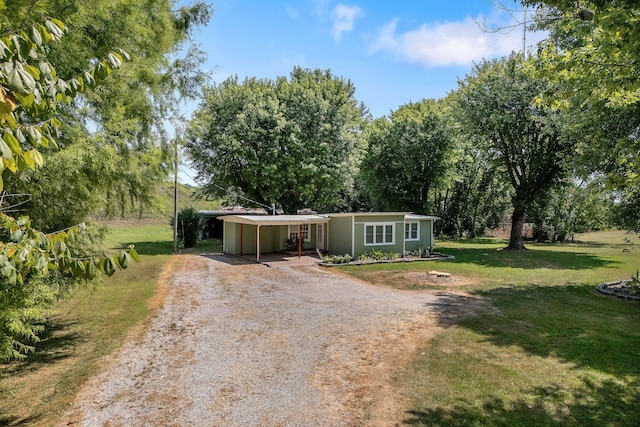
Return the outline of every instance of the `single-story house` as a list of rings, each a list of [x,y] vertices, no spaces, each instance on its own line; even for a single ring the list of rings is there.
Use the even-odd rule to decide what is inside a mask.
[[[248,208],[240,206],[229,206],[227,207],[223,207],[218,210],[201,210],[197,212],[205,219],[205,225],[203,230],[204,238],[223,238],[223,228],[224,226],[221,217],[231,215],[268,215],[269,213],[263,208]]]
[[[373,250],[403,254],[421,248],[433,249],[433,222],[440,218],[404,212],[359,212],[357,213],[337,213],[310,215],[272,215],[268,216],[246,215],[230,215],[222,217],[224,224],[223,252],[235,255],[248,255],[255,254],[258,261],[263,253],[283,251],[287,249],[297,251],[299,255],[302,251],[319,249],[334,254],[348,254],[354,257]]]

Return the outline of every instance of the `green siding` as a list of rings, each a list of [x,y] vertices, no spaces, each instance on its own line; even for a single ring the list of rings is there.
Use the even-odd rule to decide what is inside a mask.
[[[325,238],[325,242],[328,243],[328,251],[333,254],[351,254],[353,257],[351,240],[352,236],[352,217],[348,216],[341,216],[339,217],[332,217],[328,226],[328,242]]]
[[[239,249],[235,250],[237,246],[239,248],[238,236],[237,238],[236,233],[238,224],[232,223],[225,221],[224,224],[224,246],[223,251],[232,254],[239,254]]]
[[[404,225],[404,215],[384,215],[368,216],[364,215],[362,216],[356,216],[355,223],[355,256],[361,255],[362,253],[369,252],[373,250],[379,250],[385,252],[395,252],[403,255]],[[394,235],[394,244],[376,245],[365,245],[365,223],[395,223]]]
[[[277,227],[271,226],[260,226],[260,233],[261,253],[265,253],[274,252],[275,243],[274,238],[274,229]]]
[[[416,250],[420,248],[432,248],[433,242],[431,233],[432,225],[432,221],[428,220],[421,220],[419,227],[420,227],[419,231],[420,241],[409,241],[405,242],[405,251],[412,251]]]
[[[256,252],[257,231],[257,227],[255,226],[244,224],[230,223],[225,221],[224,236],[225,252],[236,255],[255,254]],[[242,242],[240,242],[241,236],[242,238]]]

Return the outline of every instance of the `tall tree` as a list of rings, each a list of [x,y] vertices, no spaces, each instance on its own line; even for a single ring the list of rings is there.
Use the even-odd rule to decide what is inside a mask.
[[[440,102],[433,100],[424,100],[417,103],[410,103],[402,106],[391,114],[390,118],[380,118],[371,126],[367,134],[368,150],[361,166],[361,173],[365,184],[376,209],[410,211],[425,213],[432,213],[432,195],[441,188],[446,180],[451,163],[453,144],[445,126]]]
[[[524,4],[536,6],[539,12],[536,17],[539,27],[549,31],[549,36],[539,47],[539,51],[529,71],[554,83],[554,91],[550,94],[543,94],[543,99],[551,101],[571,112],[574,123],[573,134],[587,143],[583,163],[588,169],[607,172],[608,184],[621,192],[621,198],[626,206],[640,206],[640,62],[640,4],[636,1],[619,0],[611,1],[587,0],[523,0]],[[624,222],[628,224],[640,224],[640,209],[624,210],[629,217]]]
[[[164,125],[168,117],[179,115],[180,98],[196,96],[204,77],[197,64],[203,59],[198,51],[190,51],[182,58],[178,54],[186,45],[195,26],[206,23],[210,15],[210,7],[203,1],[184,7],[171,0],[98,0],[90,3],[77,0],[18,0],[7,3],[6,31],[17,31],[26,23],[53,16],[64,20],[68,34],[42,54],[56,70],[58,76],[67,79],[80,75],[91,59],[111,50],[122,49],[130,55],[126,70],[114,72],[117,78],[96,77],[101,84],[99,88],[89,91],[57,111],[57,118],[61,123],[59,135],[56,139],[60,148],[48,156],[52,163],[43,167],[47,176],[58,176],[66,170],[55,165],[64,165],[64,158],[74,158],[75,164],[67,171],[83,181],[74,187],[64,188],[35,173],[7,181],[7,189],[17,193],[33,192],[33,204],[27,205],[34,221],[49,231],[72,223],[59,223],[58,219],[73,220],[84,214],[102,209],[111,214],[122,213],[133,204],[148,204],[152,200],[157,182],[165,179],[169,168],[172,152]],[[53,215],[38,209],[46,200],[61,200],[83,207],[71,215]],[[37,181],[36,191],[28,186]],[[47,225],[47,218],[56,219]],[[67,149],[72,150],[68,155],[62,152]]]
[[[524,72],[522,59],[518,54],[499,60],[485,61],[475,66],[471,74],[461,81],[455,95],[466,131],[484,145],[496,163],[502,167],[514,190],[511,201],[513,209],[511,234],[508,247],[512,249],[524,249],[522,233],[528,207],[564,177],[573,145],[573,140],[563,138],[560,133],[561,113],[544,106],[534,105],[534,101],[546,87],[544,80],[530,77]]]
[[[250,78],[241,83],[233,77],[207,90],[205,98],[194,118],[189,135],[187,151],[198,174],[198,179],[206,183],[203,192],[209,196],[227,198],[235,193],[268,206],[275,203],[287,213],[295,213],[299,209],[306,207],[317,210],[327,210],[340,203],[339,194],[352,185],[355,165],[361,150],[361,134],[368,114],[364,106],[354,98],[355,88],[351,82],[334,76],[329,71],[303,69],[295,66],[289,78],[279,77],[275,81]]]

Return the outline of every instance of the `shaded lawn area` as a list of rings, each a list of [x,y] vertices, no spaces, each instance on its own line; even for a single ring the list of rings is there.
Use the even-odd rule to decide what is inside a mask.
[[[640,304],[601,295],[594,290],[597,283],[628,278],[639,266],[638,249],[623,244],[624,233],[591,234],[581,243],[561,245],[529,244],[530,251],[521,252],[501,251],[504,241],[484,240],[440,242],[437,251],[457,256],[454,262],[391,264],[341,268],[355,276],[386,286],[465,291],[483,301],[478,312],[448,316],[446,306],[457,307],[470,298],[450,293],[450,305],[445,303],[440,321],[445,330],[420,348],[411,363],[398,378],[405,378],[401,386],[413,400],[402,421],[403,425],[436,426],[640,426],[640,415],[637,405],[640,395]],[[435,285],[411,279],[411,274],[432,269],[472,279],[460,285]]]
[[[560,285],[590,283],[594,284],[630,278],[633,273],[640,267],[640,247],[625,245],[623,240],[627,235],[623,232],[601,233],[608,240],[616,239],[618,243],[601,243],[590,241],[585,243],[551,244],[528,243],[528,251],[516,251],[504,250],[508,241],[500,239],[481,239],[446,241],[437,241],[435,250],[441,253],[455,256],[455,260],[439,262],[429,261],[413,263],[378,264],[363,266],[347,266],[339,268],[354,276],[376,284],[405,289],[446,289],[447,285],[439,285],[424,281],[417,281],[408,273],[425,272],[436,270],[465,278],[465,284],[459,288],[465,290],[491,289],[497,286],[526,285]],[[597,232],[587,236],[591,240],[598,237]],[[639,245],[640,239],[633,237]]]

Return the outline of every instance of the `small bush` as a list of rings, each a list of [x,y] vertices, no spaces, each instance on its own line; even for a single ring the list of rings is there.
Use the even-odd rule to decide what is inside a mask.
[[[184,248],[188,248],[195,247],[197,243],[202,237],[202,233],[205,223],[205,219],[192,207],[182,208],[178,214],[178,219],[177,236],[179,241],[184,241]],[[170,217],[169,224],[173,228],[174,224],[174,219]]]
[[[341,256],[339,255],[327,256],[322,258],[322,262],[329,264],[341,264],[348,263],[354,259],[348,254],[346,254]]]

